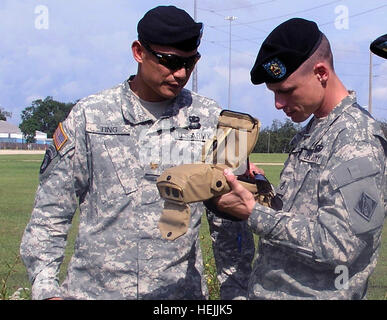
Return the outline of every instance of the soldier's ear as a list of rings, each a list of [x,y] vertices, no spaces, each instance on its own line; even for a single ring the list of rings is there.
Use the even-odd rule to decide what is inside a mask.
[[[318,81],[325,87],[326,84],[329,78],[329,69],[325,63],[317,63],[314,67],[314,74],[315,74]]]
[[[144,48],[138,40],[137,40],[132,43],[132,53],[134,58],[138,63],[142,63],[144,58]]]

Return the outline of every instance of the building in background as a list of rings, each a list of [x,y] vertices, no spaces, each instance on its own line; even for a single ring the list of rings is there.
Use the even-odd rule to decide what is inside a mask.
[[[35,139],[36,139],[35,143],[27,145],[22,133],[19,127],[6,121],[0,120],[0,149],[10,148],[11,149],[26,149],[35,148],[36,145],[38,145],[37,149],[41,149],[52,142],[52,139],[48,139],[46,133],[38,131],[35,132]]]

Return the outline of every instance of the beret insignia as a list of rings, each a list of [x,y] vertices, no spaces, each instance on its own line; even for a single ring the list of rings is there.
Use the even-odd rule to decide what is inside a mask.
[[[387,52],[387,41],[385,41],[378,46],[385,52]]]
[[[284,64],[277,58],[275,58],[262,65],[267,72],[270,76],[276,79],[281,79],[286,73],[286,68]]]

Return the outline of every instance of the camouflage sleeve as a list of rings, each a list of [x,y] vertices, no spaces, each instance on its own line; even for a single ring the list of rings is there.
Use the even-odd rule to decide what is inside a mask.
[[[210,211],[206,210],[209,223],[210,234],[213,242],[213,249],[217,270],[218,278],[220,285],[220,298],[224,300],[239,299],[247,299],[247,292],[248,280],[251,272],[251,268],[255,250],[253,234],[249,228],[246,221],[234,221],[220,218]]]
[[[75,146],[74,111],[68,117],[58,128],[54,135],[54,143],[47,151],[40,170],[40,182],[36,194],[34,208],[29,222],[24,232],[21,243],[20,253],[27,270],[29,278],[32,284],[32,299],[44,299],[60,296],[58,274],[64,255],[68,231],[71,225],[73,216],[77,208],[76,187],[74,183],[74,170]]]
[[[385,161],[383,149],[380,145],[363,142],[337,145],[330,160],[314,184],[318,184],[318,210],[307,215],[294,212],[275,211],[257,204],[248,220],[249,224],[254,232],[267,239],[273,244],[277,244],[306,261],[322,263],[332,266],[342,264],[348,265],[355,261],[366,245],[374,246],[371,240],[376,235],[381,232],[385,216],[383,198],[382,194],[385,187]],[[307,194],[297,195],[304,198],[304,206],[309,207]]]

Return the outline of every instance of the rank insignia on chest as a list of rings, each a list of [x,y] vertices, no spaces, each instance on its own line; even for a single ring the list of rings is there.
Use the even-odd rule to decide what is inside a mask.
[[[279,79],[283,77],[286,73],[286,68],[284,64],[277,58],[273,58],[275,59],[269,61],[269,62],[263,64],[264,69],[267,71],[270,76],[276,79]]]
[[[152,163],[151,161],[150,166],[150,168],[153,170],[157,169],[159,165],[156,163]]]
[[[59,125],[55,131],[53,135],[53,139],[55,146],[57,150],[58,151],[65,145],[68,140],[68,137],[65,132],[63,128],[62,123],[59,123]]]

